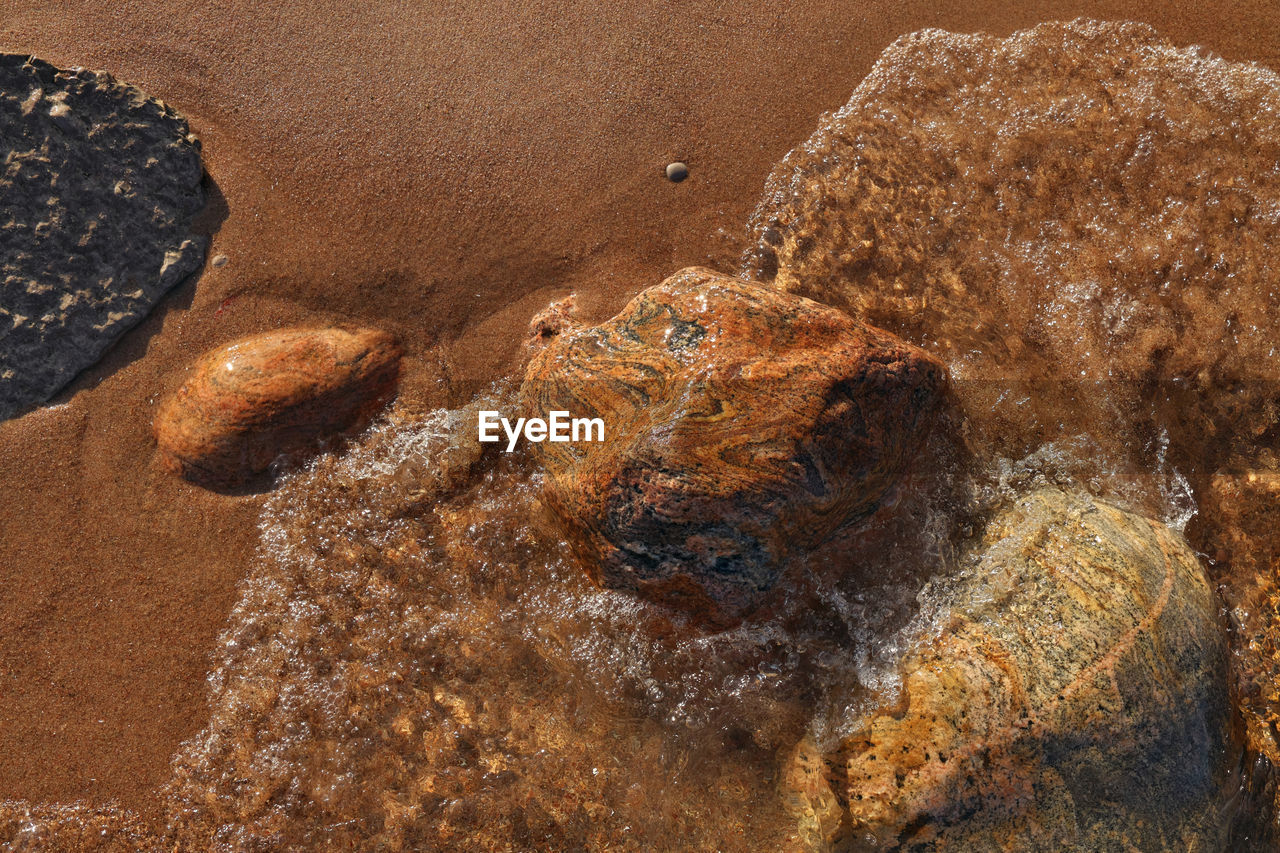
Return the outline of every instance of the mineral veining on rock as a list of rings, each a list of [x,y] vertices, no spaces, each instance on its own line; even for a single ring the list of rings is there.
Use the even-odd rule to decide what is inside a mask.
[[[206,354],[196,364],[188,381],[162,404],[153,426],[163,465],[195,482],[212,485],[234,485],[267,469],[280,454],[304,450],[321,439],[362,425],[394,395],[402,350],[390,335],[377,330],[332,328],[283,330],[246,338]]]
[[[784,774],[783,793],[811,850],[844,836],[877,849],[1031,850],[1224,849],[1224,807],[1233,790],[1228,776],[1239,751],[1230,744],[1226,643],[1216,620],[1217,604],[1193,552],[1168,527],[1093,500],[1049,489],[1026,496],[992,520],[973,563],[948,598],[949,613],[906,654],[901,692],[853,719],[838,747],[825,756],[830,787],[847,809],[838,832],[829,815],[828,790],[813,782],[813,745],[806,740],[796,750]]]
[[[63,70],[24,55],[0,54],[0,329],[0,420],[48,399],[81,370],[93,364],[116,339],[148,313],[165,292],[201,268],[207,240],[190,232],[191,221],[204,205],[200,146],[183,119],[167,106],[101,72]]]
[[[918,349],[819,303],[692,267],[641,293],[614,318],[595,328],[562,330],[530,363],[521,392],[526,415],[541,417],[554,410],[605,420],[607,441],[593,444],[543,443],[533,447],[545,468],[545,497],[598,582],[680,605],[713,623],[730,623],[747,614],[774,585],[788,556],[817,543],[844,523],[873,509],[920,443],[945,385],[945,369]]]

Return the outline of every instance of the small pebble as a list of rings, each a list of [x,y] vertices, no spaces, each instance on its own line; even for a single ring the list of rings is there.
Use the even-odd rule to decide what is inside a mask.
[[[228,257],[224,254],[218,254],[213,257],[211,261],[211,266],[215,267],[222,267],[229,261]]]
[[[672,183],[679,183],[688,177],[689,170],[685,163],[677,161],[669,164],[665,169],[666,176]]]

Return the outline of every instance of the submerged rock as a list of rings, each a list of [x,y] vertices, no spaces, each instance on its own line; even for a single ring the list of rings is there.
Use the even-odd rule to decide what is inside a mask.
[[[1232,770],[1239,755],[1229,732],[1226,644],[1217,621],[1217,604],[1194,555],[1182,539],[1163,525],[1090,499],[1045,489],[1022,499],[990,522],[976,561],[948,595],[938,630],[919,639],[905,655],[901,691],[855,716],[837,748],[824,755],[828,787],[813,780],[812,742],[801,743],[784,772],[783,798],[796,816],[802,849],[824,849],[834,840],[876,849],[1028,850],[1224,850]],[[846,807],[838,828],[828,815],[830,793]]]
[[[100,72],[61,69],[25,55],[0,54],[0,285],[0,420],[50,398],[81,370],[95,363],[114,341],[147,314],[167,291],[198,270],[203,262],[207,238],[191,233],[192,220],[204,205],[200,146],[184,119],[161,102]]]
[[[1280,305],[1274,284],[1280,264],[1280,74],[1252,63],[1230,63],[1197,47],[1176,48],[1145,24],[1080,20],[1044,24],[1003,37],[927,30],[902,36],[887,49],[844,107],[822,118],[817,130],[774,170],[752,223],[757,238],[745,261],[751,276],[844,309],[925,348],[946,362],[975,440],[1012,459],[1031,453],[1049,437],[1090,434],[1103,450],[1083,471],[1103,475],[1116,464],[1152,467],[1157,435],[1167,429],[1170,462],[1212,472],[1235,443],[1277,445]]]
[[[920,443],[946,382],[944,369],[920,350],[819,303],[692,267],[641,293],[614,318],[595,328],[560,331],[530,363],[521,392],[527,414],[543,417],[558,409],[574,417],[603,418],[606,434],[603,443],[543,443],[533,446],[546,471],[545,496],[600,583],[684,606],[713,623],[733,622],[751,610],[775,583],[788,556],[820,542],[842,524],[873,509]]]
[[[235,485],[265,470],[281,454],[302,450],[329,436],[361,426],[394,395],[402,350],[390,335],[373,329],[286,329],[246,338],[206,354],[197,363],[189,380],[161,406],[153,426],[163,465],[193,481],[208,485]]]

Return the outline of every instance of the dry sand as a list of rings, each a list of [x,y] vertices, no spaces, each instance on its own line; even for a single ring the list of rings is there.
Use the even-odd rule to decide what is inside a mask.
[[[145,0],[91,4],[11,0],[0,15],[0,49],[29,52],[60,65],[103,68],[176,106],[203,140],[206,168],[216,190],[204,223],[215,235],[210,255],[231,259],[184,286],[50,406],[0,426],[0,799],[118,801],[145,810],[177,744],[204,725],[207,658],[255,549],[260,496],[219,496],[159,472],[149,429],[157,398],[177,386],[195,355],[235,337],[284,325],[349,320],[400,334],[409,352],[403,396],[425,407],[460,398],[509,369],[530,316],[554,296],[577,290],[587,318],[605,317],[637,291],[689,263],[736,268],[746,220],[775,161],[811,133],[821,112],[841,106],[880,51],[898,35],[927,26],[1004,33],[1044,20],[1085,16],[1146,20],[1177,44],[1199,43],[1227,57],[1280,67],[1280,20],[1267,0],[1195,4],[1112,2],[635,2],[289,2]],[[677,158],[690,164],[689,180],[666,182],[663,167]]]

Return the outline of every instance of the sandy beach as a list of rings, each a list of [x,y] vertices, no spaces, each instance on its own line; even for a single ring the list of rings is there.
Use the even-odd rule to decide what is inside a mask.
[[[775,163],[809,135],[821,114],[841,106],[883,49],[899,35],[926,27],[1004,34],[1039,22],[1081,16],[1146,21],[1177,45],[1198,44],[1228,59],[1280,67],[1280,18],[1266,1],[1198,4],[1110,2],[792,3],[347,3],[142,0],[121,4],[15,2],[0,17],[0,50],[32,54],[64,67],[102,68],[174,106],[201,139],[211,201],[199,227],[213,236],[209,256],[227,258],[172,292],[154,313],[49,404],[0,427],[0,800],[114,802],[147,813],[176,748],[209,720],[205,680],[213,648],[257,547],[262,494],[223,494],[194,486],[159,470],[150,426],[159,400],[179,385],[197,354],[244,335],[290,325],[361,324],[394,332],[407,351],[400,400],[417,410],[459,404],[515,366],[530,318],[554,298],[576,292],[584,321],[604,320],[642,289],[694,263],[732,273],[747,241],[746,222]],[[662,170],[675,159],[689,163],[689,179],[671,184]]]

